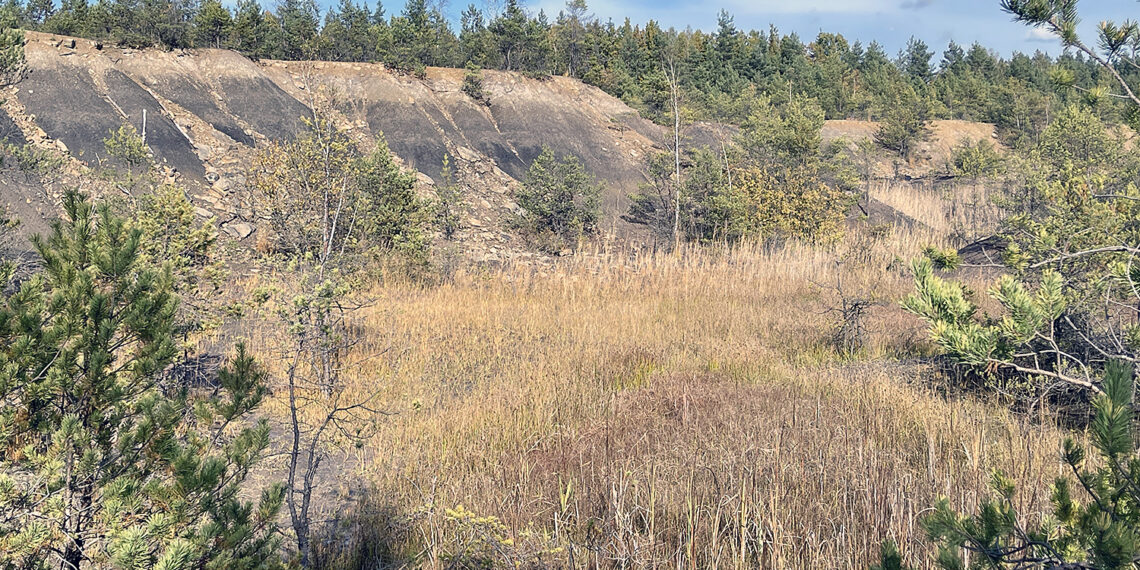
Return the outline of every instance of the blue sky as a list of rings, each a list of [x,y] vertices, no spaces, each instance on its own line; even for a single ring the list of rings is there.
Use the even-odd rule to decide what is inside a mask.
[[[717,14],[722,7],[734,15],[737,26],[743,29],[766,29],[773,23],[785,32],[797,32],[806,42],[822,31],[841,33],[850,40],[862,40],[864,44],[876,39],[893,55],[913,34],[930,44],[938,57],[951,39],[965,46],[977,41],[1007,56],[1015,50],[1030,53],[1040,49],[1053,54],[1061,52],[1055,39],[1011,21],[1009,15],[1001,11],[997,0],[721,0],[717,2],[674,0],[587,0],[592,13],[603,20],[611,19],[620,24],[627,16],[635,23],[642,23],[651,18],[668,27],[715,30]],[[1140,3],[1134,0],[1081,0],[1078,5],[1082,17],[1081,34],[1091,42],[1097,22],[1106,19],[1140,19]],[[565,0],[524,0],[527,9],[536,14],[540,8],[553,18],[565,5]],[[448,0],[444,10],[455,19],[470,0]],[[403,7],[391,1],[385,4],[390,13]],[[492,12],[496,2],[501,6],[501,0],[491,0]]]

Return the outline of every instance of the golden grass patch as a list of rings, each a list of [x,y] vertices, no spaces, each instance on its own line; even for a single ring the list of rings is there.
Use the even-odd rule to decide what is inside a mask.
[[[465,274],[453,283],[431,287],[394,283],[370,291],[374,303],[357,315],[362,342],[354,350],[348,389],[360,395],[381,389],[379,404],[393,415],[378,418],[376,433],[361,446],[338,451],[343,481],[365,481],[359,499],[321,551],[330,566],[373,567],[381,560],[434,568],[490,563],[497,567],[860,568],[874,561],[883,538],[894,538],[926,568],[919,521],[940,494],[969,510],[985,492],[990,469],[1015,467],[1026,514],[1043,512],[1046,484],[1059,474],[1059,430],[1030,424],[999,407],[968,400],[949,401],[923,384],[924,367],[898,360],[924,348],[922,325],[897,306],[912,284],[902,261],[916,254],[924,239],[897,235],[885,240],[849,240],[832,251],[794,244],[776,248],[693,249],[680,255],[585,254],[551,268],[518,266]],[[879,300],[868,316],[869,344],[857,361],[841,359],[829,348],[836,272],[842,270],[845,291]],[[277,333],[272,327],[253,327],[254,345],[272,346]]]

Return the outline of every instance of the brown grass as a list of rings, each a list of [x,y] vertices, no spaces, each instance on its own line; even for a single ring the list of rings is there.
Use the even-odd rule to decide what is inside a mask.
[[[925,241],[901,234],[878,240],[855,235],[834,251],[793,244],[775,249],[692,250],[680,255],[622,256],[598,252],[545,270],[522,266],[462,275],[454,283],[432,287],[393,283],[371,291],[376,302],[359,316],[365,342],[356,348],[350,383],[360,395],[378,386],[387,415],[364,448],[339,451],[344,481],[366,481],[350,522],[337,527],[324,549],[329,566],[374,567],[383,564],[445,568],[484,560],[498,567],[860,568],[874,561],[881,540],[890,536],[907,548],[918,567],[930,567],[918,522],[940,494],[966,510],[978,503],[992,467],[1014,468],[1029,514],[1043,509],[1040,490],[1059,473],[1057,430],[1028,424],[997,406],[936,395],[922,381],[930,371],[898,359],[926,350],[920,324],[899,309],[897,301],[911,286],[901,260],[911,258]],[[870,342],[858,361],[839,359],[830,346],[836,272],[842,270],[846,292],[880,300],[869,315]],[[274,329],[252,330],[256,346],[271,346]]]

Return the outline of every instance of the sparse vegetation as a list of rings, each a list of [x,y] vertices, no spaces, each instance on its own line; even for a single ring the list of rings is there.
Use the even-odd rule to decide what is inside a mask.
[[[377,251],[394,253],[417,266],[426,264],[431,206],[416,195],[414,176],[400,169],[382,141],[368,156],[358,152],[350,139],[334,125],[327,112],[319,112],[307,123],[308,131],[292,143],[279,143],[262,151],[253,169],[250,191],[253,200],[269,220],[283,255],[281,277],[260,293],[258,303],[282,334],[263,340],[276,351],[272,359],[275,383],[283,393],[286,465],[283,499],[290,523],[298,563],[303,569],[321,566],[320,534],[327,525],[314,515],[323,490],[331,486],[325,465],[333,458],[332,445],[357,445],[372,432],[380,414],[376,398],[382,387],[374,376],[368,395],[350,390],[349,379],[367,373],[362,364],[381,365],[382,350],[358,354],[365,342],[356,328],[354,314],[367,303],[355,288],[367,275],[360,260]]]
[[[1092,400],[1093,416],[1088,431],[1100,461],[1089,461],[1083,444],[1066,437],[1061,455],[1069,473],[1056,479],[1052,489],[1052,515],[1028,520],[1015,501],[1017,485],[999,469],[992,474],[994,498],[983,501],[975,515],[959,515],[943,497],[923,523],[931,539],[938,544],[937,564],[943,568],[964,568],[967,564],[997,568],[1130,568],[1136,565],[1138,550],[1134,472],[1140,467],[1135,455],[1134,412],[1137,290],[1131,268],[1136,254],[1134,187],[1130,180],[1135,161],[1090,110],[1069,106],[1046,128],[1031,158],[1043,164],[1024,180],[1025,188],[1015,193],[1003,236],[1010,241],[1002,258],[1009,271],[990,292],[1004,309],[1002,317],[979,319],[968,288],[935,277],[929,260],[915,262],[917,292],[904,302],[908,309],[928,320],[931,335],[953,358],[985,370],[990,379],[1008,369],[1038,390],[1032,395],[1040,404],[1051,391],[1073,391]],[[1078,38],[1076,2],[1003,0],[1002,7],[1019,21],[1051,31],[1066,46],[1082,51],[1109,73],[1122,91],[1128,115],[1140,102],[1116,64],[1133,62],[1124,47],[1140,38],[1136,24],[1101,22],[1098,54]],[[1107,86],[1083,91],[1090,105],[1110,92]],[[883,544],[883,565],[900,565],[893,547]],[[1056,70],[1056,82],[1073,88],[1073,78],[1064,70]]]
[[[455,179],[450,159],[445,155],[441,173],[440,182],[435,189],[437,197],[435,214],[436,218],[436,223],[445,240],[453,240],[462,226],[462,218],[467,206],[464,197],[462,188]]]
[[[940,494],[969,509],[984,490],[990,469],[1009,464],[1032,465],[1014,476],[1027,491],[1049,482],[1058,470],[1057,430],[1028,422],[995,405],[969,399],[948,401],[933,391],[897,382],[898,377],[925,378],[922,366],[843,365],[831,351],[832,320],[820,317],[829,305],[812,283],[834,280],[833,253],[800,243],[776,250],[753,246],[653,254],[623,261],[624,256],[575,256],[543,277],[521,265],[428,288],[411,283],[387,285],[372,292],[386,301],[356,313],[363,341],[348,358],[361,358],[391,345],[398,356],[344,369],[345,397],[374,394],[389,413],[350,460],[354,474],[374,486],[356,507],[359,534],[324,543],[323,561],[351,566],[417,554],[417,563],[445,566],[458,557],[486,556],[495,567],[529,563],[550,566],[577,564],[709,567],[742,559],[745,567],[860,567],[877,557],[881,537],[892,536],[910,552],[924,540],[916,522]],[[869,248],[869,260],[848,266],[844,286],[896,298],[908,289],[909,275],[879,269],[888,261],[921,245],[921,238],[897,235]],[[913,319],[896,306],[886,305],[867,314],[864,358],[908,354],[923,334]],[[270,324],[253,332],[252,343],[267,346],[281,331]],[[454,518],[483,520],[476,530]],[[284,409],[279,399],[268,413]],[[508,538],[510,546],[487,540]]]
[[[65,159],[52,151],[30,144],[13,144],[4,142],[3,146],[5,154],[14,158],[18,169],[26,175],[31,176],[49,177],[59,172],[65,163]]]
[[[812,98],[828,119],[882,119],[891,111],[920,101],[932,118],[995,122],[1004,143],[1020,148],[1034,144],[1054,108],[1087,97],[1106,109],[1125,110],[1124,100],[1109,95],[1092,49],[1085,46],[1054,57],[1041,53],[999,54],[978,43],[967,46],[950,41],[942,52],[914,37],[896,57],[880,42],[863,43],[832,32],[812,30],[813,38],[772,28],[741,29],[728,11],[716,15],[716,29],[665,28],[653,17],[613,25],[591,13],[588,3],[574,0],[558,13],[531,13],[522,2],[476,3],[463,9],[458,28],[441,7],[423,0],[408,1],[399,11],[348,0],[321,7],[313,1],[289,0],[278,4],[246,0],[231,5],[214,1],[188,3],[160,0],[142,6],[123,0],[86,3],[70,1],[56,5],[39,0],[13,0],[1,12],[11,46],[18,46],[24,29],[75,36],[132,48],[156,45],[172,50],[194,47],[229,47],[255,59],[380,62],[397,71],[423,78],[428,66],[462,68],[470,62],[482,68],[517,72],[540,79],[563,74],[596,86],[621,99],[653,121],[671,121],[672,85],[694,115],[740,125],[752,117],[758,95],[778,109]],[[1017,1],[1010,6],[1025,6],[1024,18],[1055,34],[1066,25],[1064,19],[1048,20],[1065,2],[1044,3]],[[1136,58],[1127,47],[1135,31],[1126,24],[1113,24],[1110,59],[1127,65]],[[1074,86],[1072,92],[1056,92],[1055,83]]]

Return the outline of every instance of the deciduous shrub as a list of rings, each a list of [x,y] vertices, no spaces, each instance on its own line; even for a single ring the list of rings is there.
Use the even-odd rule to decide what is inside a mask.
[[[292,254],[327,258],[332,253],[392,252],[418,263],[426,261],[430,240],[428,229],[432,211],[430,203],[416,195],[416,177],[398,166],[383,139],[368,153],[361,153],[352,141],[328,119],[320,115],[309,122],[306,131],[294,141],[273,144],[262,151],[253,162],[248,187],[254,208],[268,221],[275,250]]]

